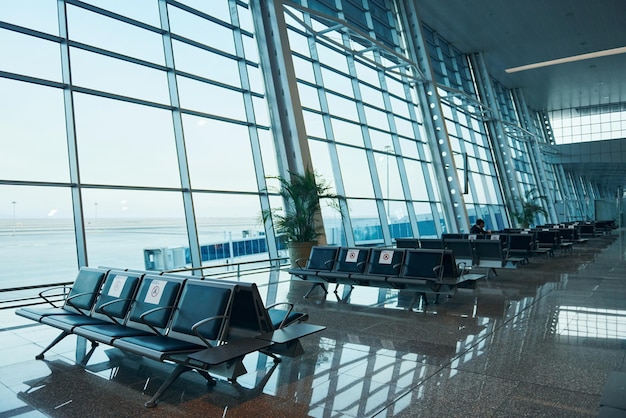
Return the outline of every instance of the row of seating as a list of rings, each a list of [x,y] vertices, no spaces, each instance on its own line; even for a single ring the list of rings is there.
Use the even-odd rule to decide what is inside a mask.
[[[464,265],[458,265],[451,250],[386,248],[348,247],[326,246],[314,246],[307,260],[297,260],[299,267],[287,270],[295,277],[314,284],[304,297],[308,297],[313,289],[319,285],[327,294],[326,284],[336,284],[335,293],[339,284],[350,286],[350,290],[356,285],[361,286],[384,287],[414,291],[415,297],[423,297],[426,302],[426,293],[434,293],[438,299],[439,294],[449,294],[459,287],[472,286],[475,281],[485,277],[483,274],[469,274]]]
[[[444,248],[453,251],[457,262],[463,263],[469,268],[485,268],[495,272],[495,269],[500,268],[513,269],[528,261],[527,256],[520,256],[512,253],[510,248],[526,248],[530,250],[530,240],[533,238],[528,235],[520,234],[516,236],[499,235],[495,235],[486,236],[490,239],[459,239],[455,238],[435,239],[396,238],[396,245],[400,248]]]
[[[280,309],[275,305],[265,307],[255,284],[212,279],[202,280],[192,276],[182,276],[123,270],[83,267],[79,272],[74,283],[64,299],[62,306],[57,306],[49,296],[57,290],[49,289],[39,295],[53,307],[28,306],[16,310],[17,315],[57,328],[62,332],[35,358],[42,359],[45,353],[70,334],[78,335],[92,342],[91,353],[100,342],[124,351],[162,362],[172,363],[176,365],[171,374],[147,403],[146,407],[154,407],[165,390],[185,371],[195,370],[211,384],[215,382],[209,371],[233,381],[246,372],[243,362],[244,355],[259,351],[279,361],[277,355],[296,356],[303,352],[299,338],[323,330],[323,326],[301,323],[309,318],[307,314],[294,312],[292,304],[286,304],[287,309]]]
[[[615,220],[608,220],[606,221],[579,221],[554,224],[548,224],[537,226],[537,228],[545,228],[574,229],[583,238],[592,238],[606,235],[611,233],[612,230],[617,228]]]

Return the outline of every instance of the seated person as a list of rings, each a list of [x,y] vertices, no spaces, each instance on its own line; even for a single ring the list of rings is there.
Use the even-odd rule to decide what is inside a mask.
[[[470,234],[474,234],[479,235],[490,234],[488,233],[492,232],[484,229],[485,224],[484,220],[480,219],[477,219],[475,225],[472,226],[470,230]]]

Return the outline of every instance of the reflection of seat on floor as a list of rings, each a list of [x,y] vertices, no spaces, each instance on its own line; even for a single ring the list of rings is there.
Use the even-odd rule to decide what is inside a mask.
[[[51,416],[85,416],[85,411],[94,411],[95,407],[106,408],[107,403],[114,399],[117,407],[127,412],[129,416],[138,416],[145,412],[141,399],[145,396],[138,391],[120,391],[120,387],[108,385],[106,380],[85,370],[82,366],[68,363],[64,360],[43,360],[40,364],[45,363],[50,372],[45,376],[29,380],[23,382],[28,388],[17,393],[17,397],[35,409]]]
[[[112,348],[104,351],[109,361],[86,366],[86,369],[94,373],[99,373],[105,370],[111,370],[111,380],[128,386],[150,381],[153,386],[159,386],[168,376],[172,371],[173,365],[162,363],[116,349]],[[216,380],[206,383],[211,390],[209,393],[229,394],[238,400],[251,399],[261,394],[265,386],[279,364],[264,356],[260,356],[258,361],[264,363],[241,377],[250,387],[243,385],[237,381],[227,382]],[[187,397],[194,396],[203,397],[207,396],[207,392],[198,385],[198,379],[192,373],[181,376],[180,381],[171,387],[168,398],[173,399],[180,396],[180,392],[184,391]]]

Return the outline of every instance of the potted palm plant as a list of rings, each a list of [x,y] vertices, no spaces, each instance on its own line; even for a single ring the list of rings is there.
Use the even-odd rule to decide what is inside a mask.
[[[521,210],[512,212],[512,215],[518,223],[520,225],[524,228],[529,228],[530,225],[534,224],[537,215],[542,214],[547,217],[547,213],[540,201],[547,202],[547,198],[545,196],[539,195],[536,189],[532,188],[525,193],[525,197],[520,199],[520,206]]]
[[[307,259],[313,246],[317,244],[317,240],[321,233],[318,229],[316,219],[320,214],[320,199],[336,199],[337,195],[330,193],[331,185],[311,170],[307,170],[302,174],[291,172],[289,178],[278,176],[267,177],[279,181],[280,187],[277,191],[284,201],[285,208],[271,208],[262,212],[262,220],[266,222],[271,219],[277,234],[281,235],[287,242],[292,266],[297,267],[296,261],[300,259]]]

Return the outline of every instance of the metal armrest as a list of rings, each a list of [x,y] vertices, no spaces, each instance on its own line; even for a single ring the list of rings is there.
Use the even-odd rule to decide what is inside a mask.
[[[54,307],[57,308],[59,307],[52,301],[47,297],[46,293],[56,290],[60,289],[64,289],[65,291],[60,295],[65,295],[64,300],[68,299],[66,295],[73,289],[69,286],[63,285],[65,286],[57,286],[50,288],[44,290],[38,293],[39,297],[40,297],[49,304]]]
[[[215,316],[207,318],[206,318],[195,323],[191,328],[194,333],[205,343],[207,347],[212,347],[215,346],[209,342],[198,330],[201,326],[205,325],[208,323],[217,319],[223,319],[227,317],[224,315],[217,315],[219,316]]]
[[[295,260],[295,264],[299,267],[297,268],[305,268],[309,261],[309,259],[305,258],[300,258]],[[304,264],[300,263],[303,261],[304,261]]]
[[[147,322],[145,318],[149,315],[162,310],[176,308],[173,306],[167,306],[163,307],[159,307],[151,309],[141,314],[139,319],[154,332],[158,335],[163,335],[162,333],[153,326]]]
[[[267,306],[266,309],[268,311],[273,308],[280,305],[288,305],[288,310],[280,324],[279,323],[278,329],[282,328],[285,326],[285,322],[294,308],[294,304],[289,302],[280,302]]]
[[[131,300],[133,300],[129,298],[126,298],[122,299],[118,299],[107,302],[103,304],[98,308],[98,312],[103,314],[107,316],[110,320],[119,325],[121,325],[121,323],[109,313],[107,311],[106,313],[106,308],[114,304]]]

